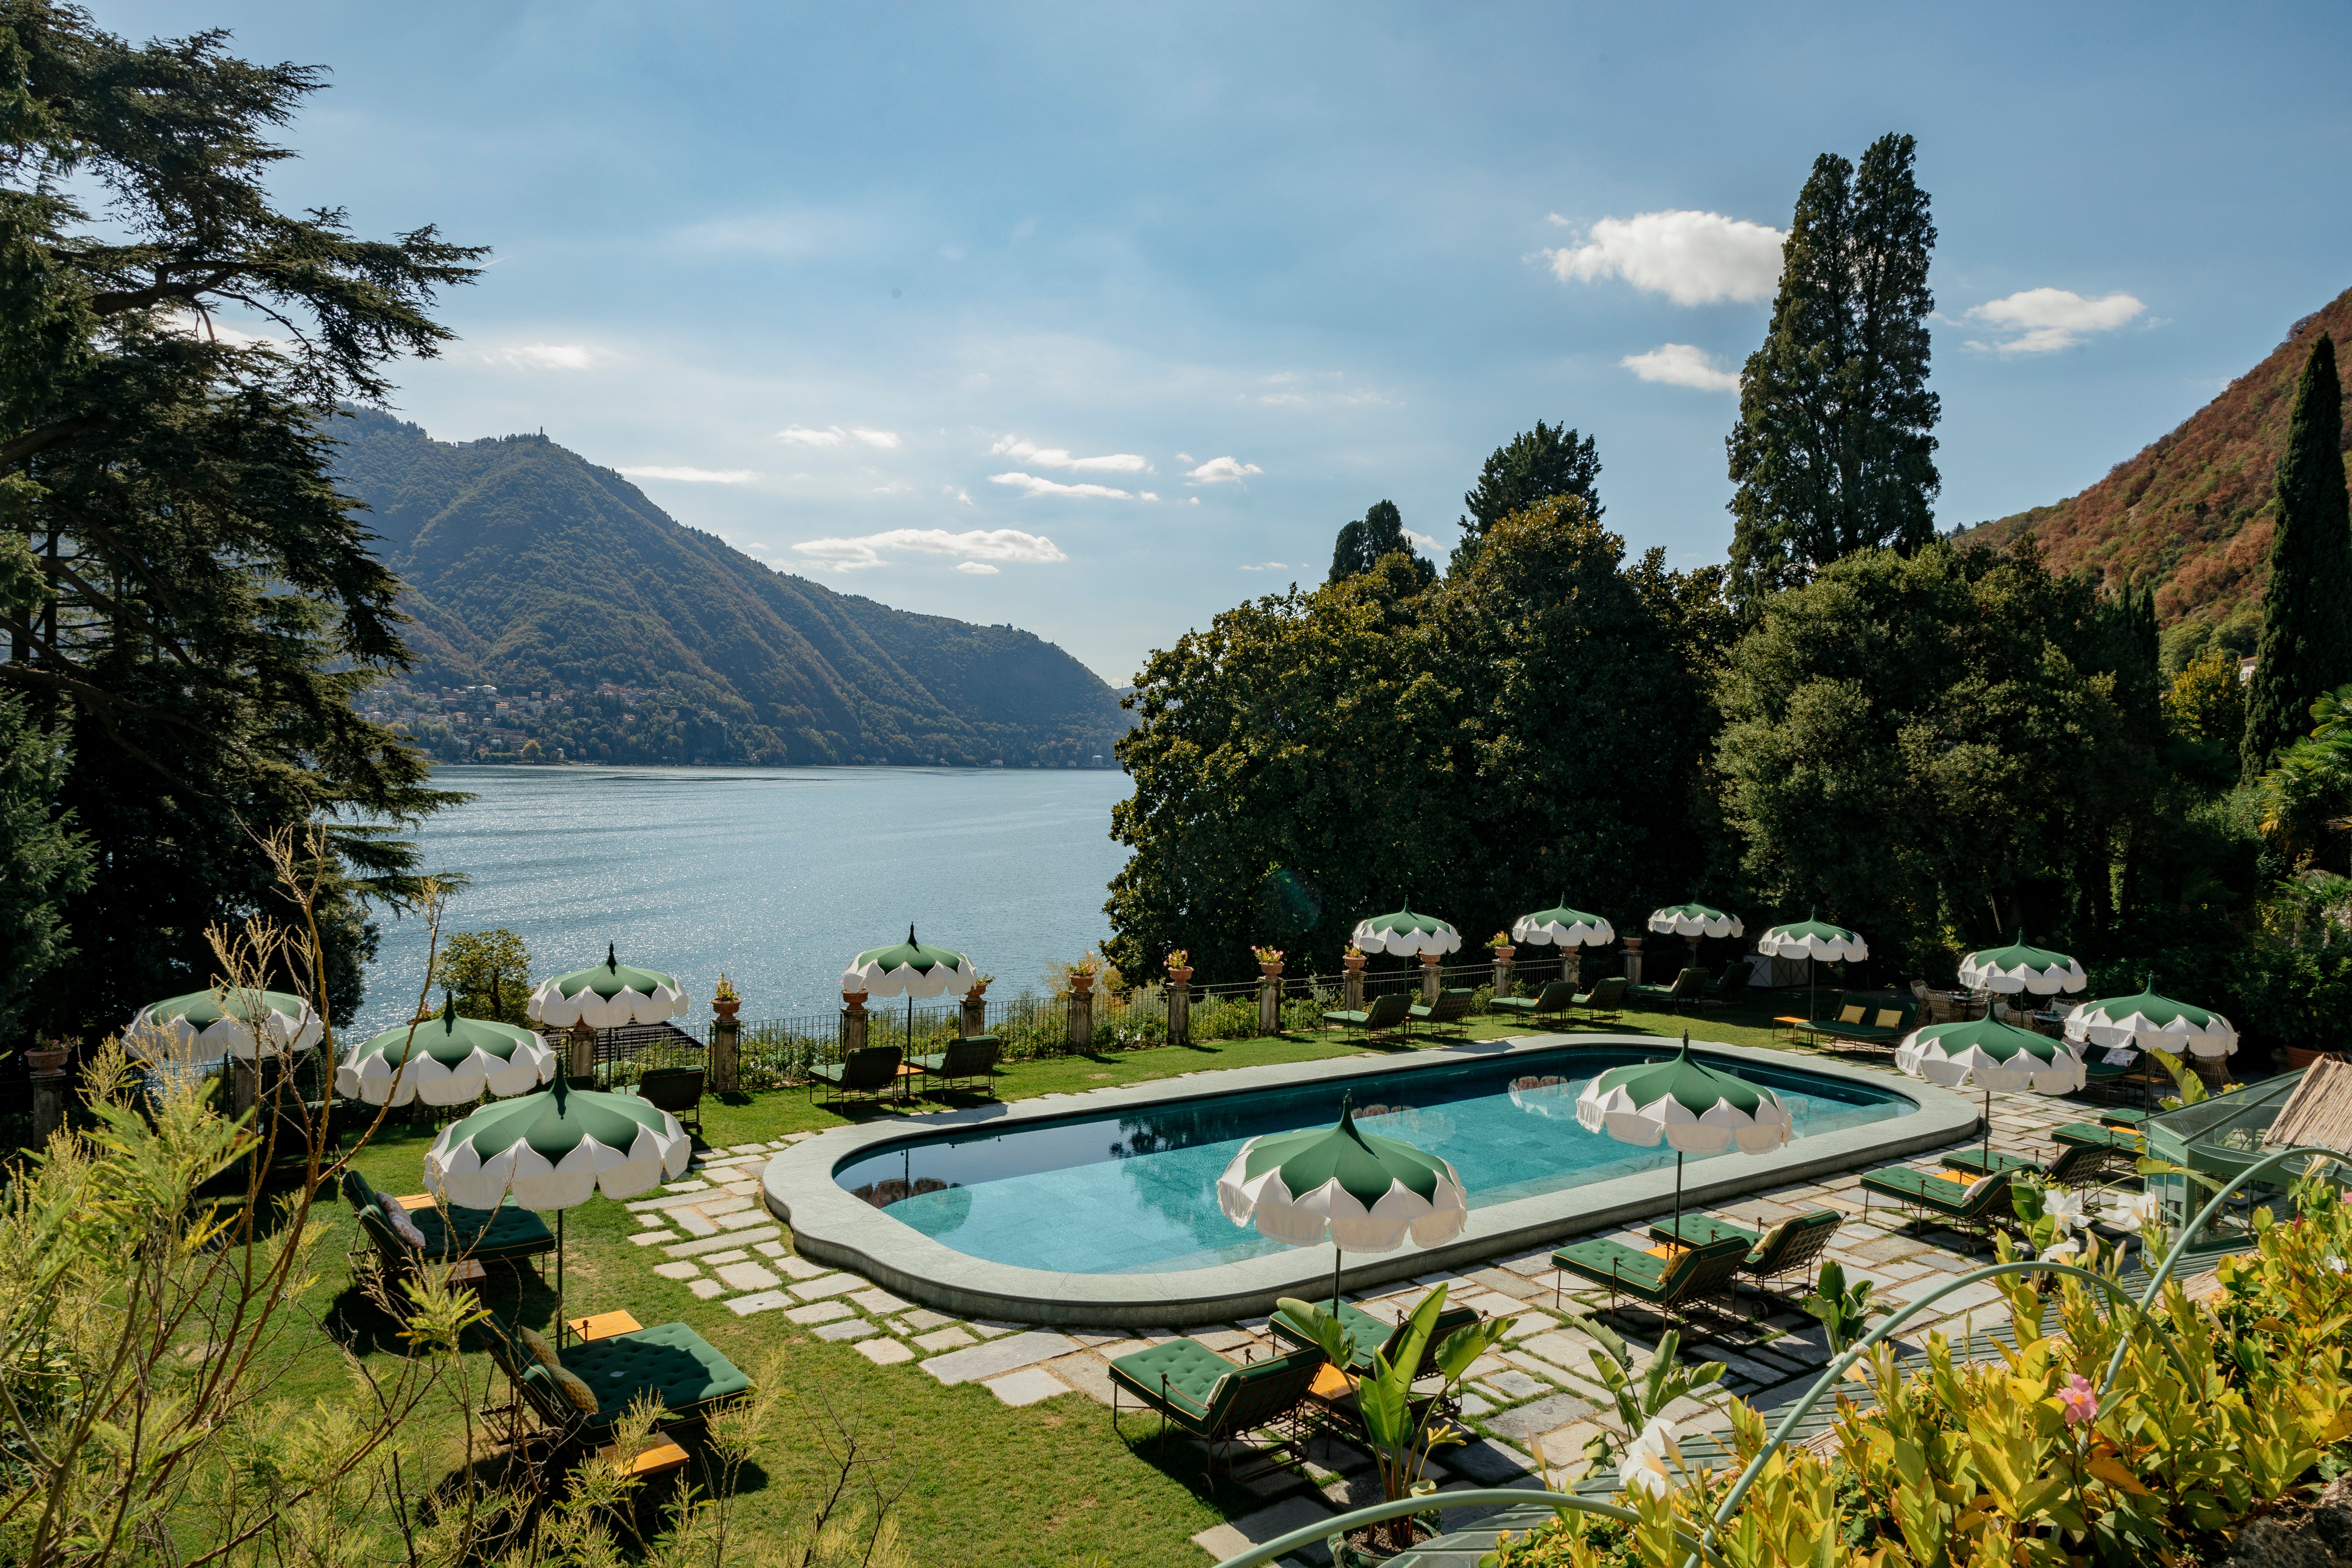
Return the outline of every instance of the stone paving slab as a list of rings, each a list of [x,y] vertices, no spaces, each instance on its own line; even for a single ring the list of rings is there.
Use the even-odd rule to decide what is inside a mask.
[[[914,1352],[905,1344],[894,1339],[877,1337],[862,1339],[856,1342],[856,1348],[870,1361],[881,1365],[896,1364],[913,1359]]]
[[[698,1257],[708,1253],[742,1247],[755,1241],[773,1237],[779,1231],[772,1228],[764,1235],[736,1234],[679,1243],[664,1249],[670,1258]],[[632,1240],[646,1239],[632,1237]]]
[[[862,1310],[871,1314],[881,1315],[898,1311],[908,1307],[910,1303],[879,1288],[875,1288],[857,1292],[849,1298]]]
[[[708,1300],[724,1293],[726,1288],[721,1281],[704,1276],[687,1282],[689,1289],[698,1299]]]
[[[881,1333],[879,1327],[862,1319],[852,1318],[819,1326],[813,1331],[818,1338],[832,1341],[846,1341]]]
[[[760,1264],[751,1262],[741,1262],[720,1267],[716,1270],[717,1276],[731,1289],[740,1290],[764,1290],[774,1287],[780,1282],[776,1276]]]
[[[1194,1534],[1191,1540],[1219,1563],[1251,1547],[1336,1516],[1335,1511],[1318,1497],[1298,1495]],[[1318,1567],[1330,1563],[1329,1553],[1319,1544],[1297,1552],[1297,1560]]]
[[[1043,1366],[1069,1386],[1106,1405],[1113,1404],[1114,1389],[1107,1364],[1097,1355],[1076,1353],[1044,1363]]]
[[[790,1287],[793,1294],[803,1300],[813,1300],[833,1295],[845,1294],[869,1288],[867,1282],[856,1276],[845,1273],[837,1273],[822,1278],[797,1282]]]
[[[1067,1354],[1078,1348],[1074,1342],[1058,1332],[1032,1331],[935,1357],[921,1363],[923,1370],[946,1385],[978,1380]]]
[[[740,1316],[748,1316],[769,1310],[788,1308],[792,1305],[791,1298],[781,1291],[768,1291],[756,1294],[738,1297],[728,1301],[725,1305]]]
[[[903,1321],[909,1330],[925,1331],[953,1325],[956,1320],[928,1309],[918,1309],[906,1315]]]
[[[940,1352],[972,1345],[979,1342],[961,1326],[952,1325],[916,1337],[914,1343],[919,1349],[927,1352]]]
[[[656,1265],[653,1271],[657,1277],[677,1280],[697,1278],[701,1272],[699,1268],[693,1260],[675,1260]]]
[[[797,1306],[789,1310],[785,1315],[792,1321],[804,1325],[813,1325],[854,1316],[854,1310],[846,1303],[837,1299]]]
[[[1010,1406],[1024,1406],[1073,1392],[1072,1388],[1044,1366],[1033,1365],[982,1382],[982,1385],[988,1388],[1001,1401]]]

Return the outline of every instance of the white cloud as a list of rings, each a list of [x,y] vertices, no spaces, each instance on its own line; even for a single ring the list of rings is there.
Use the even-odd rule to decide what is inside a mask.
[[[597,356],[595,351],[580,344],[519,344],[488,353],[482,356],[487,363],[506,364],[520,368],[538,370],[584,370],[590,368]]]
[[[715,470],[688,467],[646,466],[621,466],[616,471],[634,479],[647,479],[695,483],[740,484],[757,479],[757,472],[751,470]]]
[[[958,563],[954,569],[959,572],[972,574],[999,574],[1000,567],[982,561],[966,560]]]
[[[866,446],[883,449],[895,449],[901,445],[900,437],[895,432],[857,427],[845,428],[836,425],[819,429],[794,425],[776,433],[773,438],[785,444],[824,448],[837,448],[852,438]]]
[[[1405,537],[1418,549],[1435,554],[1440,543],[1434,537],[1416,532],[1406,528],[1403,531]]]
[[[1128,490],[1091,483],[1064,484],[1024,472],[1013,471],[990,476],[991,482],[1020,489],[1024,496],[1033,497],[1050,495],[1066,497],[1129,500],[1134,499]]]
[[[243,331],[221,320],[217,314],[208,311],[202,314],[188,310],[171,318],[171,326],[187,335],[236,348],[260,347],[280,350],[288,348],[287,341],[271,335]]]
[[[1191,454],[1180,451],[1175,455],[1178,461],[1190,464],[1195,461]]]
[[[1304,566],[1295,566],[1278,562],[1266,562],[1262,563],[1243,565],[1238,569],[1250,572],[1273,571],[1304,570]]]
[[[795,542],[791,548],[820,567],[836,572],[848,572],[885,565],[885,551],[962,557],[965,563],[1010,562],[1020,563],[1051,563],[1068,559],[1048,538],[1014,530],[973,530],[958,533],[938,529],[895,529],[860,537],[818,539]]]
[[[1141,491],[1139,498],[1141,501],[1151,502],[1157,502],[1160,500],[1160,497],[1157,493],[1149,491]]]
[[[1185,476],[1188,481],[1202,484],[1242,481],[1245,476],[1261,474],[1263,470],[1258,465],[1240,463],[1230,455],[1210,459],[1189,470]]]
[[[1133,454],[1113,454],[1086,458],[1074,457],[1067,449],[1041,447],[1033,442],[1008,435],[992,446],[991,455],[1007,455],[1032,466],[1082,471],[1100,471],[1131,473],[1154,471],[1147,458]]]
[[[941,489],[944,495],[966,506],[974,504],[967,489],[950,485],[942,485]]]
[[[1540,251],[1562,282],[1618,276],[1642,290],[1663,294],[1681,305],[1769,299],[1776,289],[1785,234],[1766,226],[1710,212],[1672,210],[1642,214],[1629,219],[1604,218],[1592,225],[1582,246]],[[1567,221],[1555,213],[1550,221],[1566,227]]]
[[[1738,374],[1713,366],[1705,352],[1691,344],[1668,343],[1645,353],[1627,356],[1619,361],[1621,367],[1632,370],[1642,380],[1716,392],[1736,392],[1740,384]]]
[[[1971,308],[1966,315],[1999,330],[2018,334],[1991,344],[1972,342],[1969,346],[1992,349],[2003,354],[2047,353],[2073,346],[2088,334],[2118,329],[2144,311],[2144,303],[2127,293],[2118,292],[2090,300],[2070,290],[2044,287],[2025,290]]]

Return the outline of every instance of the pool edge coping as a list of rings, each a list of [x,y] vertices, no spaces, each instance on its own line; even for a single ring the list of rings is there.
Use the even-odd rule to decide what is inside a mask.
[[[874,1146],[971,1127],[1059,1119],[1157,1103],[1456,1065],[1466,1057],[1507,1057],[1573,1047],[1661,1048],[1658,1037],[1583,1033],[1471,1041],[1395,1058],[1346,1057],[1222,1069],[828,1130],[773,1156],[761,1172],[763,1206],[793,1227],[794,1250],[813,1260],[856,1271],[897,1294],[962,1317],[1061,1326],[1177,1327],[1265,1316],[1278,1297],[1328,1289],[1330,1254],[1319,1247],[1297,1248],[1198,1269],[1147,1274],[1071,1274],[995,1263],[950,1249],[849,1194],[834,1182],[834,1169]],[[1861,1083],[1913,1101],[1915,1111],[1889,1121],[1836,1130],[1769,1154],[1721,1162],[1721,1173],[1685,1181],[1685,1207],[1696,1207],[1950,1144],[1981,1129],[1979,1106],[1953,1090],[1777,1050],[1694,1039],[1710,1054]],[[1439,1247],[1365,1256],[1343,1268],[1342,1287],[1352,1289],[1442,1272],[1655,1215],[1670,1202],[1675,1173],[1667,1167],[1475,1209],[1463,1235]]]

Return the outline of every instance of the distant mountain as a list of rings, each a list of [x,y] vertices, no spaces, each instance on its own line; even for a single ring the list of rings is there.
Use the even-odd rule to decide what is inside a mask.
[[[336,424],[343,489],[367,504],[379,554],[405,581],[416,669],[408,689],[492,684],[518,702],[493,719],[509,750],[533,738],[578,760],[817,763],[1087,764],[1129,727],[1111,688],[1067,653],[1025,631],[908,613],[779,572],[671,519],[625,479],[537,435],[448,444],[383,413],[358,411]],[[477,728],[463,751],[499,749]]]
[[[2277,349],[2185,423],[2074,498],[1982,524],[1965,534],[1972,540],[2000,544],[2027,531],[2038,538],[2053,567],[2096,570],[2113,588],[2153,586],[2169,661],[2177,663],[2187,647],[2213,637],[2242,652],[2252,651],[2259,627],[2273,525],[2274,466],[2284,439],[2294,393],[2312,341],[2322,331],[2334,337],[2341,366],[2352,349],[2352,289],[2295,324]]]

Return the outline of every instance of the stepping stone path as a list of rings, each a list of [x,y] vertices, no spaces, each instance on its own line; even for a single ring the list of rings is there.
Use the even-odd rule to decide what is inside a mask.
[[[975,1384],[1009,1406],[1038,1405],[1071,1393],[1111,1404],[1110,1362],[1178,1336],[1170,1328],[1048,1328],[990,1320],[963,1320],[910,1301],[857,1275],[799,1257],[761,1197],[760,1178],[772,1154],[814,1133],[706,1153],[688,1178],[632,1204],[650,1271],[750,1320],[780,1313],[779,1329],[843,1342],[879,1368],[911,1363],[936,1380],[939,1391]],[[1573,1463],[1596,1432],[1623,1440],[1606,1396],[1586,1380],[1598,1346],[1578,1320],[1606,1310],[1606,1293],[1553,1269],[1549,1246],[1349,1293],[1357,1305],[1381,1321],[1395,1322],[1435,1283],[1446,1283],[1450,1300],[1510,1321],[1503,1342],[1476,1363],[1464,1389],[1463,1413],[1473,1441],[1444,1450],[1429,1469],[1443,1488],[1539,1486],[1542,1468]],[[1850,1282],[1874,1281],[1878,1300],[1904,1303],[1983,1260],[1962,1237],[1917,1226],[1874,1202],[1864,1219],[1859,1170],[1737,1198],[1706,1213],[1752,1230],[1825,1206],[1839,1211],[1843,1222],[1825,1256],[1843,1264]],[[1684,1335],[1683,1360],[1721,1362],[1728,1371],[1704,1400],[1685,1400],[1669,1411],[1685,1436],[1723,1428],[1727,1394],[1768,1409],[1801,1393],[1830,1357],[1818,1324],[1782,1299],[1759,1303],[1744,1286],[1737,1320],[1705,1317]],[[1278,1471],[1255,1488],[1269,1505],[1195,1536],[1209,1561],[1360,1502],[1367,1455],[1319,1439],[1301,1473]],[[2097,1109],[2078,1100],[1996,1093],[1990,1142],[1995,1152],[2046,1160],[2051,1128],[2096,1118]],[[1947,1296],[1906,1326],[1906,1342],[1919,1344],[1931,1328],[1985,1332],[2005,1321],[2006,1311],[1990,1285]],[[1263,1318],[1181,1331],[1237,1364],[1281,1352]],[[1660,1326],[1654,1315],[1630,1306],[1615,1326],[1638,1356],[1654,1349]],[[1643,1226],[1602,1233],[1640,1248],[1652,1245]],[[1448,1512],[1449,1531],[1475,1524],[1479,1510]],[[1902,1162],[1933,1170],[1935,1152]],[[1328,1561],[1319,1549],[1296,1554],[1301,1562]]]

